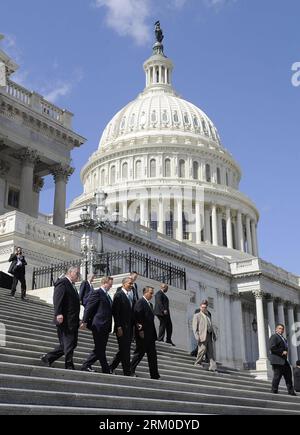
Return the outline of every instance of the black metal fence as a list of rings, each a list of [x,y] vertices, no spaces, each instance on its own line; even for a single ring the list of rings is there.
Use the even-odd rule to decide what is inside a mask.
[[[174,266],[170,263],[151,257],[147,254],[143,254],[130,249],[128,251],[110,252],[99,254],[94,254],[94,261],[85,261],[84,259],[55,264],[44,267],[34,268],[33,273],[32,285],[33,289],[42,288],[53,286],[57,279],[64,274],[65,274],[69,267],[74,266],[80,267],[82,278],[85,279],[89,273],[94,273],[97,277],[122,274],[134,271],[138,272],[141,276],[174,286],[182,289],[186,289],[186,273],[184,268]]]

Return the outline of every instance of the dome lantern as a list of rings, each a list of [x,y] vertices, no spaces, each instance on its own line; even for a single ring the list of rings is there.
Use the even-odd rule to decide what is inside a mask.
[[[151,57],[144,63],[144,68],[146,76],[146,90],[150,88],[152,89],[156,87],[163,87],[171,89],[172,85],[172,80],[171,80],[173,68],[173,64],[171,60],[167,58],[164,54],[164,47],[162,43],[164,36],[158,20],[155,24],[155,33],[156,41],[153,47],[153,53]]]

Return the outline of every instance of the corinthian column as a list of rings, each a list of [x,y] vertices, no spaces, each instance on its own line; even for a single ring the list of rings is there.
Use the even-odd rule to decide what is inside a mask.
[[[227,242],[227,247],[232,249],[233,247],[232,227],[231,211],[230,208],[226,208],[226,224]]]
[[[214,246],[218,246],[218,229],[217,212],[217,208],[215,204],[213,204],[212,207],[212,228],[213,244]]]
[[[67,165],[64,166],[59,164],[51,168],[51,172],[54,178],[55,184],[54,212],[53,213],[53,224],[61,227],[65,227],[65,221],[66,199],[66,188],[67,182],[70,176],[74,173],[74,168]]]
[[[34,214],[32,209],[33,199],[33,188],[34,166],[39,160],[38,156],[37,151],[26,148],[14,155],[17,159],[21,160],[22,167],[21,169],[20,198],[20,202],[19,207],[20,211],[26,214],[30,215]]]
[[[258,248],[257,237],[257,233],[255,221],[251,220],[251,227],[252,241],[253,255],[257,257],[258,255]]]
[[[33,212],[33,216],[37,218],[38,217],[39,209],[39,205],[40,193],[44,185],[44,179],[41,177],[36,175],[34,176],[33,193],[33,208],[32,206]]]
[[[273,333],[274,335],[275,329],[275,325],[274,306],[274,300],[272,296],[271,295],[267,295],[266,300],[267,298],[267,303],[268,321],[268,330],[269,336],[270,338]]]
[[[289,359],[292,365],[295,365],[298,358],[297,346],[295,344],[293,337],[295,332],[294,329],[295,320],[294,315],[294,306],[290,303],[289,302],[287,306],[288,308],[288,331],[286,331],[286,335],[290,336],[289,337]]]
[[[244,252],[244,235],[242,221],[242,214],[239,210],[237,213],[237,233],[238,250]]]
[[[263,303],[263,294],[260,290],[253,293],[255,297],[256,303],[257,326],[258,340],[259,355],[259,359],[256,363],[256,370],[262,370],[266,371],[268,367],[267,365],[268,361],[267,357],[266,336],[264,316]]]

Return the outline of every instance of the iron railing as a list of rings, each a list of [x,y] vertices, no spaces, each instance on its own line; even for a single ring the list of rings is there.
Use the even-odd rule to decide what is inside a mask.
[[[186,269],[175,266],[170,263],[154,258],[148,255],[136,251],[129,248],[129,251],[124,251],[101,253],[94,254],[94,261],[87,261],[83,259],[70,261],[33,269],[32,287],[33,289],[49,287],[53,286],[58,278],[66,273],[69,267],[75,266],[80,267],[82,278],[86,279],[88,274],[92,272],[98,277],[104,276],[117,275],[134,271],[138,272],[141,276],[174,286],[182,289],[186,289]]]

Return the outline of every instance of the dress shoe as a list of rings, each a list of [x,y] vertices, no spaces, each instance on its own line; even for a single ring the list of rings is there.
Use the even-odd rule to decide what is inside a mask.
[[[29,302],[29,299],[25,297],[21,297],[22,300],[26,302]]]
[[[93,372],[97,372],[91,367],[85,367],[81,368],[81,371],[91,372],[95,373]]]
[[[160,379],[160,375],[155,376],[151,377],[151,379],[154,379],[159,380]]]
[[[276,394],[278,394],[278,391],[276,390],[271,390],[271,393]]]
[[[296,396],[298,395],[294,392],[296,391],[289,391],[288,394],[292,396]]]
[[[74,365],[68,365],[70,366],[66,366],[65,369],[68,370],[76,370]]]
[[[43,364],[49,367],[51,367],[51,364],[48,359],[46,355],[46,354],[42,356],[41,357],[40,359]]]
[[[176,345],[171,341],[166,341],[166,343],[170,344],[175,347]]]

